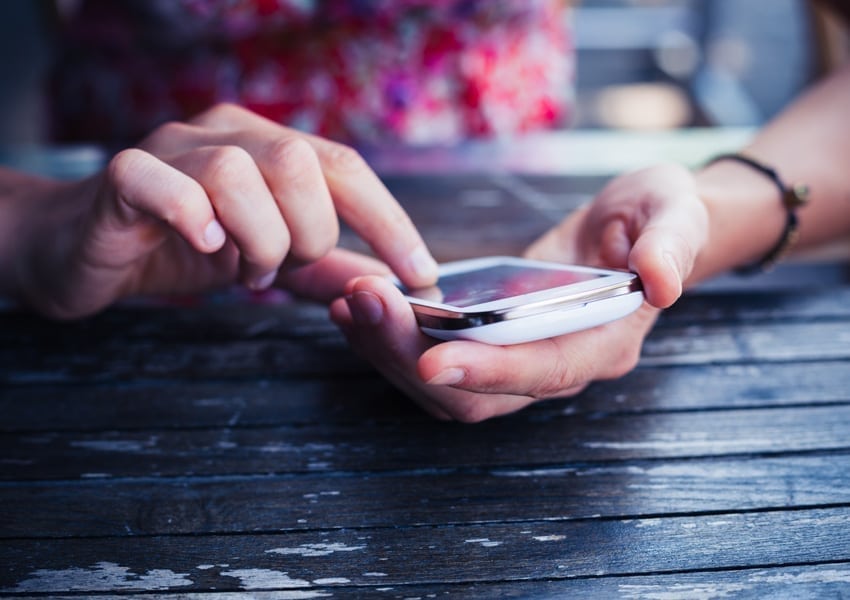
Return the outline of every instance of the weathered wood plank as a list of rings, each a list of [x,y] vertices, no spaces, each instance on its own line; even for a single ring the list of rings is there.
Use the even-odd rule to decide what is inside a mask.
[[[138,341],[146,343],[157,342],[210,343],[240,340],[301,340],[337,334],[337,328],[329,321],[325,305],[290,299],[281,292],[268,292],[268,298],[258,293],[256,302],[245,299],[246,294],[237,290],[228,290],[216,295],[194,297],[169,301],[154,298],[133,300],[134,304],[120,305],[88,318],[69,322],[55,322],[18,310],[0,311],[0,344],[12,347],[18,344],[63,348],[75,345],[99,345],[119,338],[126,343]]]
[[[122,381],[136,379],[165,378],[202,379],[207,378],[305,376],[336,376],[371,372],[371,367],[352,353],[339,333],[293,340],[237,340],[186,343],[180,342],[141,341],[130,343],[117,337],[95,343],[62,335],[62,341],[47,346],[35,344],[18,347],[0,346],[0,383]],[[818,361],[850,358],[850,321],[802,323],[770,323],[751,325],[699,325],[663,328],[653,331],[645,342],[640,365],[645,366],[665,366],[691,364],[720,364],[762,362]]]
[[[761,325],[742,325],[731,327],[727,325],[697,325],[679,328],[669,328],[653,331],[644,343],[640,364],[646,366],[656,366],[680,364],[710,364],[744,362],[762,362],[803,361],[850,358],[850,320],[832,322],[792,323],[773,323]]]
[[[0,392],[1,432],[128,430],[149,429],[269,426],[368,422],[430,419],[409,400],[376,374],[368,373],[364,376],[311,379],[266,379],[181,381],[163,380],[93,385],[11,385]],[[844,403],[850,402],[850,370],[845,362],[835,361],[792,366],[787,364],[703,365],[638,369],[620,379],[596,383],[574,398],[537,403],[521,413],[526,418],[535,420],[561,414],[652,412],[679,410],[705,410]],[[359,401],[352,401],[347,395],[356,388]]]
[[[197,477],[173,479],[100,480],[69,483],[20,483],[0,486],[0,538],[73,537],[291,531],[314,529],[414,526],[584,519],[773,509],[794,507],[850,504],[850,455],[844,454],[774,458],[709,459],[516,470],[466,471],[436,470],[352,477],[332,476]]]
[[[307,588],[288,593],[279,591],[158,593],[107,595],[97,595],[99,600],[238,600],[242,598],[256,600],[287,600],[328,597],[339,598],[361,598],[365,595],[390,599],[462,598],[466,599],[519,598],[621,598],[629,600],[651,600],[693,598],[733,598],[747,600],[799,600],[803,598],[844,598],[850,579],[850,566],[846,562],[829,564],[771,568],[681,573],[661,575],[527,581],[463,584],[374,585],[368,588],[340,585],[329,588],[321,581]],[[132,589],[134,581],[131,573],[116,573],[113,581]],[[50,595],[55,600],[79,600],[79,595]]]
[[[103,591],[119,591],[115,578],[124,583],[128,571],[136,574],[136,586],[163,591],[259,589],[312,589],[321,581],[349,585],[390,586],[400,584],[534,580],[723,569],[850,561],[850,507],[799,511],[785,511],[626,520],[598,520],[480,525],[432,528],[389,528],[223,536],[178,536],[135,538],[131,544],[126,538],[47,540],[7,540],[0,548],[0,590],[10,593],[21,592]]]
[[[74,348],[72,340],[66,340],[67,346],[49,348],[30,346],[16,349],[0,347],[0,363],[4,364],[0,376],[0,383],[123,381],[136,379],[181,378],[190,380],[227,377],[278,377],[283,375],[320,376],[330,377],[371,372],[371,367],[352,352],[340,335],[313,338],[309,340],[230,341],[215,343],[193,343],[141,342],[126,345],[117,339],[98,344],[80,344]]]
[[[193,383],[182,381],[148,381],[94,385],[28,385],[8,387],[0,394],[0,413],[4,414],[0,432],[74,431],[275,426],[329,423],[349,424],[373,421],[423,420],[431,419],[384,379],[370,373],[362,377],[341,377],[314,379],[286,379],[206,380]],[[354,401],[346,395],[356,388],[361,401]]]
[[[658,323],[660,327],[679,324],[712,323],[751,323],[761,321],[784,322],[845,320],[850,317],[850,287],[834,287],[787,291],[778,291],[707,293],[691,292],[663,313]]]
[[[542,419],[531,426],[517,426],[530,421],[505,418],[471,426],[434,422],[340,426],[266,427],[237,429],[68,432],[0,435],[1,480],[72,479],[82,477],[162,476],[318,472],[365,472],[411,469],[562,465],[566,463],[752,454],[837,451],[850,448],[850,405],[719,411],[700,413],[651,413],[598,417],[591,415]]]

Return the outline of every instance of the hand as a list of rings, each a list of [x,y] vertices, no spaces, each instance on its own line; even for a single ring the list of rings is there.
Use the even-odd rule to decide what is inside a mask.
[[[359,274],[387,272],[380,262],[333,250],[339,235],[338,215],[358,233],[402,280],[413,286],[432,284],[437,267],[408,217],[356,151],[345,146],[288,129],[235,106],[221,105],[186,123],[171,123],[158,128],[136,148],[118,153],[103,172],[86,181],[56,187],[28,214],[24,244],[14,266],[21,298],[52,317],[69,318],[93,313],[121,297],[143,293],[191,293],[238,281],[256,290],[278,284],[319,300],[340,295],[344,278]]]
[[[399,291],[382,277],[361,277],[347,284],[347,297],[331,304],[331,314],[353,345],[390,379],[431,414],[439,418],[473,422],[512,412],[540,399],[576,394],[594,380],[620,377],[636,366],[644,339],[661,308],[671,305],[680,295],[684,284],[707,237],[708,217],[689,172],[679,167],[663,166],[620,177],[607,186],[591,204],[576,211],[530,247],[525,255],[532,258],[613,268],[628,268],[641,275],[647,300],[637,312],[620,320],[588,330],[536,342],[500,347],[465,341],[438,343],[420,332],[411,309]]]

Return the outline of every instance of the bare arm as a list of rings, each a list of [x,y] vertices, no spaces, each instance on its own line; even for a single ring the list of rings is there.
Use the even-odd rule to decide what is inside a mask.
[[[850,234],[850,64],[811,89],[762,130],[744,152],[773,167],[787,183],[806,183],[811,189],[808,205],[800,209],[800,249],[814,246]],[[708,244],[700,254],[688,283],[693,283],[728,269],[760,258],[779,238],[785,218],[776,187],[763,175],[744,165],[724,160],[705,169],[696,174],[698,192],[709,210],[710,228]]]

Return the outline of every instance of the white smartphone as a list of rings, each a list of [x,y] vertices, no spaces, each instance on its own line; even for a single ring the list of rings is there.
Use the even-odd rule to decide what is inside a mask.
[[[435,286],[419,289],[410,289],[400,286],[413,309],[421,329],[424,333],[442,340],[465,339],[497,345],[508,345],[543,339],[593,327],[628,315],[640,306],[644,298],[639,278],[633,273],[509,257],[496,256],[451,262],[441,265],[439,278]]]

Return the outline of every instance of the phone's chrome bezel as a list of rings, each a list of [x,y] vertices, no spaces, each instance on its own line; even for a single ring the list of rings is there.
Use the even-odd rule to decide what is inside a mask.
[[[601,274],[602,278],[465,307],[458,307],[407,295],[420,326],[434,329],[453,330],[464,329],[533,316],[548,312],[578,308],[588,303],[642,291],[641,282],[635,273],[569,265],[558,265],[509,257],[492,257],[446,264],[441,269],[441,274],[453,274],[473,269],[503,264],[528,265]]]

